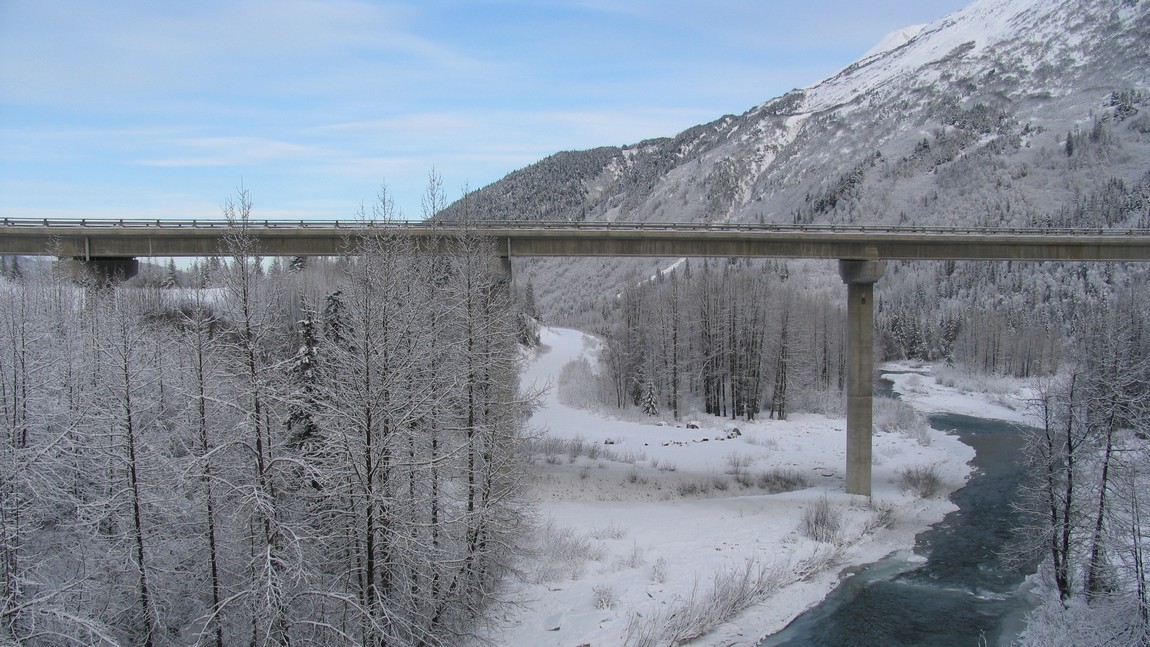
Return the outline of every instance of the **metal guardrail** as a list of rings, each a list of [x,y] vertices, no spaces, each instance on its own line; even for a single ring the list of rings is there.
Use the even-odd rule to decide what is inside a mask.
[[[528,231],[539,230],[610,231],[780,232],[899,234],[1050,236],[1113,236],[1150,237],[1150,228],[1016,228],[815,224],[796,225],[733,223],[674,223],[579,221],[380,221],[348,220],[265,220],[248,220],[245,224],[248,229],[261,230],[318,229],[400,229],[420,231],[466,228],[477,230]],[[2,218],[0,228],[91,228],[95,230],[121,229],[130,230],[165,229],[205,230],[214,231],[238,228],[236,224],[222,220],[176,219],[137,220],[111,219],[32,219]]]

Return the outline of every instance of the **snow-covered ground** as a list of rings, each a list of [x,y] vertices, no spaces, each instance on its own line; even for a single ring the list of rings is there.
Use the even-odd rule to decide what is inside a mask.
[[[926,413],[945,412],[1026,424],[1036,424],[1035,417],[1029,409],[1028,398],[1034,395],[1024,381],[1012,378],[970,377],[947,369],[907,362],[891,362],[883,365],[879,370],[883,377],[893,382],[895,391],[903,401],[911,403],[917,410]]]
[[[845,421],[798,413],[786,421],[733,422],[698,414],[684,415],[681,428],[667,418],[665,426],[614,420],[563,405],[552,387],[532,420],[552,442],[542,442],[530,488],[541,512],[541,543],[537,554],[524,558],[523,580],[514,594],[523,604],[501,619],[503,626],[487,638],[490,643],[515,647],[593,647],[635,644],[641,631],[654,632],[670,614],[689,615],[692,596],[700,608],[719,578],[749,571],[769,582],[755,602],[692,645],[752,645],[825,597],[838,582],[843,568],[875,561],[891,552],[913,548],[914,536],[954,508],[944,495],[965,483],[974,451],[953,437],[930,430],[927,444],[909,435],[888,432],[874,437],[873,501],[844,493]],[[564,364],[590,352],[595,343],[579,331],[544,328],[541,347],[528,364],[523,387],[554,385]],[[815,542],[800,530],[804,511],[825,499],[843,518],[837,542]],[[920,375],[895,376],[913,399],[939,411],[968,398]],[[935,465],[943,481],[944,494],[925,500],[899,490],[899,471]],[[763,474],[780,471],[805,477],[808,485],[798,490],[770,495],[758,482]],[[987,415],[987,401],[959,411]],[[685,421],[700,421],[700,429],[687,429]],[[742,435],[725,438],[734,425]]]

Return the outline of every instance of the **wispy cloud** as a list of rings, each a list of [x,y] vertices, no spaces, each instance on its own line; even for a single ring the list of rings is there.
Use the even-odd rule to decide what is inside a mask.
[[[476,188],[559,150],[627,144],[676,132],[747,108],[832,73],[892,29],[938,17],[959,7],[966,0],[892,0],[882,3],[812,0],[799,4],[712,0],[558,0],[550,3],[531,0],[202,0],[194,2],[51,0],[0,0],[0,215],[69,211],[185,213],[213,205],[241,180],[265,199],[259,206],[274,214],[325,208],[331,217],[348,210],[386,181],[406,212],[416,212],[428,170],[435,165],[449,186]]]
[[[145,166],[178,167],[211,166],[246,166],[256,164],[306,160],[331,156],[333,152],[319,147],[251,137],[208,137],[203,138],[176,140],[171,147],[177,154],[171,157],[138,160],[134,163]],[[191,154],[179,154],[186,151]]]

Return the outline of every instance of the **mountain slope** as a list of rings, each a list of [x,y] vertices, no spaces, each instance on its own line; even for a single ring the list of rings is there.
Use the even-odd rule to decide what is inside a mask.
[[[739,116],[729,115],[670,137],[631,145],[556,154],[473,193],[466,201],[474,216],[490,219],[817,222],[1020,225],[1040,223],[1096,185],[1115,177],[1130,186],[1146,182],[1150,158],[1150,3],[1133,0],[983,0],[921,29],[904,44],[867,56],[825,81],[766,102]],[[1076,155],[1066,155],[1068,136],[1082,140]],[[459,217],[464,205],[456,203],[444,216]]]

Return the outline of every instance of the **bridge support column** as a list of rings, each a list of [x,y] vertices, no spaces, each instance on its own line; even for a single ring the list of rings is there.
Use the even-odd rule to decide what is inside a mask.
[[[107,257],[93,258],[74,257],[57,259],[57,270],[79,282],[94,281],[101,285],[105,285],[115,282],[129,279],[137,275],[139,268],[139,262],[137,258]]]
[[[871,495],[873,400],[873,286],[882,276],[885,269],[885,261],[839,260],[839,274],[847,286],[848,298],[847,312],[848,326],[847,353],[847,432],[846,455],[846,490],[848,494]]]
[[[511,258],[506,256],[500,256],[498,260],[495,270],[498,281],[506,281],[509,290],[512,278],[512,269]]]

